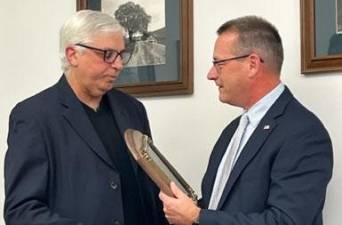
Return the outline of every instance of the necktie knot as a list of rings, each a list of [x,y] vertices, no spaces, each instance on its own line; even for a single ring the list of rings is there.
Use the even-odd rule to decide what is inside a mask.
[[[248,124],[249,121],[248,116],[245,112],[241,117],[240,119],[239,126],[240,127],[241,127],[245,128]]]
[[[244,134],[246,129],[249,122],[249,121],[248,117],[246,113],[244,113],[240,118],[239,124],[237,130],[236,130],[234,139],[238,142],[238,146],[239,145],[242,138]]]

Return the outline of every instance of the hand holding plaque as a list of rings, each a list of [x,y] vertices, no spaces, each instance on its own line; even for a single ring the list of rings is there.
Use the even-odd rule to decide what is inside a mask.
[[[127,129],[124,134],[126,143],[130,152],[134,158],[140,166],[149,176],[164,193],[170,196],[174,196],[170,188],[170,182],[172,181],[185,193],[192,199],[197,202],[197,196],[194,191],[187,183],[170,163],[166,159],[154,145],[151,138],[143,134],[139,131],[131,129]]]

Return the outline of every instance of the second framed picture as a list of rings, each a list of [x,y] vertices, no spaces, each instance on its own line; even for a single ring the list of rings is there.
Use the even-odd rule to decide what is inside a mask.
[[[127,93],[137,96],[157,96],[166,95],[189,94],[193,93],[193,4],[192,0],[98,0],[76,0],[77,10],[87,9],[98,10],[115,17],[125,30],[125,36],[126,48],[133,53],[130,60],[121,73],[116,83],[116,87]]]
[[[301,0],[301,60],[302,64],[301,69],[303,74],[308,74],[320,72],[335,71],[342,70],[342,0]]]

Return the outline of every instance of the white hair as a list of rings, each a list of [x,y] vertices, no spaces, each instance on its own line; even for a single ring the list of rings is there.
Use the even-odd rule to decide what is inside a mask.
[[[78,43],[89,43],[92,39],[98,35],[112,33],[119,33],[124,34],[124,30],[114,17],[99,11],[87,10],[80,10],[70,18],[64,23],[60,30],[60,47],[59,51],[61,62],[63,72],[67,72],[70,66],[68,61],[65,55],[65,50],[68,46],[77,44]]]

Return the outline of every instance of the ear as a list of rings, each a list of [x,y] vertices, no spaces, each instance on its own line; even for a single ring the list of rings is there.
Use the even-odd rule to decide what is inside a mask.
[[[250,72],[250,77],[254,77],[260,70],[261,65],[262,61],[259,55],[255,54],[256,53],[251,53],[249,57],[249,68],[248,68]]]
[[[68,46],[65,50],[65,55],[67,60],[71,66],[77,66],[78,64],[78,58],[79,54],[78,53],[73,46]]]

